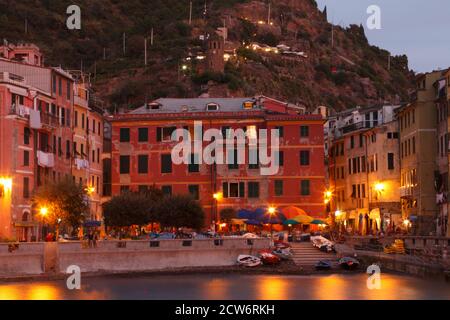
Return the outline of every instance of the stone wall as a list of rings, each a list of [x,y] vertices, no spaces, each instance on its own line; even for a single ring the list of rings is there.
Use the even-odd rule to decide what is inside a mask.
[[[72,265],[80,266],[82,272],[117,272],[162,270],[189,267],[199,267],[226,266],[235,265],[238,254],[256,254],[259,250],[268,248],[270,239],[255,239],[249,240],[241,238],[227,238],[225,239],[179,240],[141,241],[99,241],[96,248],[88,248],[85,242],[39,243],[20,243],[16,249],[9,253],[8,244],[0,244],[0,276],[32,275],[52,272],[65,273],[68,267]]]

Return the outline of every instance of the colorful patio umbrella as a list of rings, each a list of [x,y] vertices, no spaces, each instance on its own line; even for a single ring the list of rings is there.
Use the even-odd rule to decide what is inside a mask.
[[[262,222],[261,222],[257,220],[249,220],[245,221],[245,224],[249,225],[262,226]]]
[[[310,224],[321,225],[327,225],[329,224],[325,221],[318,219],[314,219],[314,220],[310,222]]]
[[[303,215],[307,215],[305,211],[297,207],[293,206],[289,206],[282,209],[280,210],[287,219],[291,219],[298,216]]]
[[[286,217],[282,214],[280,210],[276,209],[274,213],[270,214],[268,213],[269,209],[268,207],[261,207],[263,208],[258,208],[254,211],[256,216],[256,220],[260,221],[265,224],[282,224],[284,223],[282,222],[286,220]]]
[[[294,220],[301,224],[310,224],[314,219],[312,217],[305,215],[300,215],[293,218],[293,220]]]
[[[300,224],[299,222],[293,219],[287,219],[289,220],[285,220],[283,223],[283,225],[296,225]]]
[[[237,213],[237,217],[240,219],[254,219],[255,217],[255,213],[253,211],[246,209],[240,209]]]

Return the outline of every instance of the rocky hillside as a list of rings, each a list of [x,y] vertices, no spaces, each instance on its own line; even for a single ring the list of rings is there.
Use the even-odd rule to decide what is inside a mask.
[[[73,31],[65,28],[66,8],[74,2],[69,0],[1,0],[0,5],[0,38],[7,38],[10,42],[31,41],[42,47],[46,55],[47,64],[60,65],[72,69],[81,69],[90,73],[96,92],[108,106],[132,108],[154,98],[163,97],[193,97],[205,94],[212,96],[231,96],[263,94],[295,103],[302,103],[312,108],[321,104],[332,106],[339,110],[354,106],[388,102],[394,103],[407,100],[413,74],[409,69],[407,56],[392,57],[388,69],[388,51],[369,45],[362,27],[353,25],[345,29],[328,23],[326,13],[319,10],[314,0],[271,0],[270,19],[268,0],[206,0],[197,0],[193,0],[192,21],[189,25],[189,1],[171,0],[78,0],[82,15],[82,30]],[[201,37],[215,34],[216,28],[227,26],[226,48],[231,55],[223,73],[205,71],[197,57],[205,54],[206,44]],[[290,55],[272,49],[281,44],[289,48]],[[146,36],[148,45],[147,66],[144,65],[144,45]],[[153,28],[153,45],[150,40]]]

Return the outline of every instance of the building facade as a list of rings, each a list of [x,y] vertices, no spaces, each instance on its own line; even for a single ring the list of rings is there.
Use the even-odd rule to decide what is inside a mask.
[[[333,194],[329,208],[331,215],[335,217],[335,222],[350,233],[365,234],[386,231],[395,227],[401,219],[399,195],[399,181],[400,171],[398,151],[399,143],[399,134],[394,112],[399,107],[393,106],[384,106],[363,109],[359,108],[340,113],[328,120],[326,124],[327,128],[329,143],[328,165],[329,169],[329,186]]]
[[[112,137],[111,169],[112,185],[112,196],[128,190],[138,191],[154,185],[167,194],[190,194],[201,203],[206,214],[206,225],[219,220],[220,210],[231,207],[235,209],[254,208],[269,205],[279,207],[294,205],[300,207],[313,216],[324,217],[323,191],[324,187],[323,119],[316,115],[301,115],[299,109],[286,103],[263,97],[252,98],[216,99],[212,98],[186,99],[160,99],[129,113],[116,115],[111,119]],[[196,120],[202,122],[201,132],[205,133],[209,129],[215,129],[220,135],[220,139],[229,134],[228,129],[241,129],[246,133],[244,163],[222,164],[208,164],[201,161],[197,164],[173,164],[171,157],[171,152],[178,142],[172,140],[171,135],[176,129],[185,129],[193,134]],[[248,137],[259,133],[259,129],[280,129],[279,171],[272,175],[261,174],[262,164],[249,164],[250,151],[252,144]],[[204,150],[211,142],[201,140],[201,133],[195,137]],[[201,153],[193,151],[190,159],[201,159]]]
[[[435,96],[434,83],[441,77],[441,71],[421,75],[417,77],[417,89],[413,97],[413,102],[402,107],[399,111],[397,116],[399,124],[400,136],[401,180],[401,196],[403,216],[407,218],[407,223],[414,234],[423,235],[435,234],[436,228],[436,219],[438,210],[436,200],[436,180],[439,175],[438,165],[442,157],[438,156],[437,112],[435,104]]]
[[[0,222],[0,238],[16,239],[22,241],[36,240],[41,237],[40,233],[39,222],[31,205],[31,196],[34,190],[47,181],[60,179],[66,176],[70,177],[72,160],[70,153],[72,141],[71,118],[73,106],[73,79],[69,74],[58,68],[46,68],[41,65],[43,59],[39,50],[34,45],[27,45],[17,46],[17,53],[14,46],[8,45],[8,47],[0,46],[0,52],[8,52],[7,58],[14,56],[15,60],[0,58],[0,102],[1,116],[0,123],[1,137],[0,173],[2,184]],[[33,63],[30,57],[39,57]],[[23,58],[18,62],[17,55]]]

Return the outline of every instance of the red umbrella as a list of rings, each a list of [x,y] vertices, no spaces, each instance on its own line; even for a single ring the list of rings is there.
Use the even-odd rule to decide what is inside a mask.
[[[304,215],[307,216],[306,212],[303,210],[297,207],[293,206],[289,206],[282,209],[280,210],[287,219],[292,219],[298,216]]]

